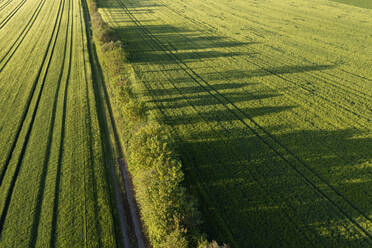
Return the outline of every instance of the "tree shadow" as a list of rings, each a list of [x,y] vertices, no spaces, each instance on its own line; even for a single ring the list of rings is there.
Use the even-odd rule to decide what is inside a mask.
[[[256,53],[234,52],[228,52],[216,51],[217,48],[229,48],[257,44],[253,42],[238,42],[225,40],[224,37],[213,36],[207,37],[196,32],[183,28],[176,27],[168,25],[143,25],[139,26],[131,26],[116,28],[115,29],[125,46],[129,61],[133,63],[175,64],[181,61],[186,62],[195,61],[199,61],[203,59],[211,59],[224,57],[245,56],[254,57]],[[182,37],[187,35],[187,41]]]
[[[372,198],[368,192],[371,187],[371,139],[353,129],[339,130],[290,130],[279,123],[258,127],[254,119],[275,118],[280,113],[293,111],[297,106],[287,105],[279,101],[281,94],[267,87],[261,87],[253,78],[332,69],[336,65],[292,65],[245,70],[230,70],[222,64],[220,70],[211,67],[215,64],[198,63],[204,60],[214,61],[220,58],[242,56],[253,58],[260,55],[256,53],[232,52],[228,49],[254,45],[258,43],[232,41],[225,37],[169,25],[149,25],[145,18],[136,24],[126,15],[120,14],[115,30],[125,47],[128,56],[146,89],[138,95],[146,100],[146,106],[162,121],[171,126],[177,138],[179,155],[183,162],[185,174],[185,186],[198,197],[204,221],[203,229],[210,237],[229,244],[233,247],[371,247],[370,221],[367,217],[372,214]],[[132,13],[139,16],[160,6],[150,1],[133,1],[128,10],[142,10]],[[271,98],[276,105],[267,104]],[[121,6],[111,5],[105,7],[116,8]]]
[[[344,202],[335,201],[336,207],[330,200],[321,195],[297,172],[254,135],[250,134],[246,129],[234,129],[227,132],[223,129],[210,132],[195,133],[180,145],[180,154],[185,166],[186,183],[198,196],[203,215],[206,219],[204,230],[211,236],[225,242],[226,240],[235,247],[370,247],[370,240],[347,217],[357,220],[361,217],[356,211],[345,216],[336,206],[344,206]],[[353,129],[332,131],[317,131],[307,130],[284,133],[276,137],[281,141],[310,167],[330,181],[333,187],[346,198],[357,205],[362,212],[369,216],[372,212],[372,195],[368,191],[372,186],[371,169],[367,162],[372,158],[371,150],[372,138],[355,138],[359,133]],[[309,174],[307,178],[316,184],[314,185],[332,199],[334,192],[319,182],[316,176]],[[367,163],[364,168],[360,168],[362,163]]]
[[[126,3],[126,7],[132,11],[135,10],[142,8],[154,9],[155,8],[164,6],[163,4],[149,0],[139,0],[141,1],[130,2]],[[112,7],[114,3],[116,6],[116,2],[106,1],[98,1],[98,7],[103,8],[105,8]]]
[[[179,143],[179,154],[183,162],[186,180],[185,186],[198,197],[205,222],[203,229],[209,236],[236,247],[370,247],[370,239],[363,232],[370,232],[369,228],[359,227],[364,215],[369,216],[372,212],[372,196],[367,191],[372,186],[370,166],[359,167],[371,160],[372,138],[357,138],[361,133],[353,129],[341,130],[314,130],[288,131],[287,127],[278,125],[264,128],[270,135],[261,132],[243,117],[226,108],[222,101],[200,85],[191,84],[191,79],[180,77],[172,81],[174,87],[168,88],[151,81],[143,81],[144,84],[152,85],[145,93],[149,99],[147,103],[150,109],[159,110],[162,121],[173,127]],[[244,83],[226,83],[217,76],[212,89],[222,93],[233,104],[255,102],[280,96],[277,92],[250,92],[248,88],[258,84],[251,81]],[[297,106],[263,106],[248,108],[238,108],[247,118],[251,118],[274,115],[281,112],[290,111]],[[230,73],[230,79],[244,79],[240,73]],[[286,73],[287,69],[278,68],[277,72]],[[275,138],[271,137],[271,133],[276,133]],[[209,79],[215,78],[209,74]],[[249,127],[242,125],[249,123]]]

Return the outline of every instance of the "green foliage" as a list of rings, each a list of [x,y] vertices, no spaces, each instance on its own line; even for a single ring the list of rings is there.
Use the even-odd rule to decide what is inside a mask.
[[[102,19],[100,15],[97,10],[96,4],[94,2],[90,2],[89,5],[90,9],[90,13],[92,29],[94,29],[94,35],[97,41],[101,43],[108,43],[112,41],[114,36],[113,37],[113,32],[109,27]]]
[[[201,222],[195,199],[188,195],[182,184],[184,178],[181,162],[175,151],[175,147],[168,129],[154,120],[147,117],[147,113],[144,103],[132,92],[133,80],[136,80],[133,71],[127,61],[125,52],[122,43],[115,39],[115,35],[109,27],[102,21],[95,4],[92,0],[90,4],[90,10],[94,40],[97,46],[98,55],[103,67],[104,72],[109,81],[109,91],[111,99],[114,104],[114,109],[120,117],[119,121],[122,127],[120,132],[124,141],[128,165],[136,194],[136,199],[140,209],[141,217],[150,241],[154,248],[185,248],[195,245],[200,235],[198,228]]]
[[[143,103],[131,98],[128,98],[128,100],[122,100],[125,102],[122,107],[122,111],[121,113],[128,123],[128,124],[132,124],[141,123],[145,118],[145,108]]]
[[[203,240],[203,241],[199,243],[198,248],[229,248],[229,246],[225,244],[220,246],[216,241],[213,241],[209,243],[207,240]]]
[[[133,177],[133,182],[136,187],[136,193],[137,201],[139,202],[144,223],[149,223],[148,228],[149,237],[155,247],[167,247],[166,243],[170,244],[174,242],[180,245],[187,244],[185,239],[182,237],[186,230],[180,226],[185,214],[182,211],[185,200],[185,189],[179,185],[183,179],[183,175],[180,162],[168,142],[169,138],[163,128],[158,123],[149,123],[137,130],[128,146],[128,159],[129,169]],[[179,247],[186,247],[186,245],[178,246]]]

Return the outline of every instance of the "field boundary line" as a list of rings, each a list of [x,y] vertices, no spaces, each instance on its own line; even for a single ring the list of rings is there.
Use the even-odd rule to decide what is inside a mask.
[[[113,195],[110,194],[110,202],[113,209],[116,205],[117,212],[119,219],[118,223],[120,227],[119,231],[122,241],[121,245],[125,248],[133,247],[133,243],[135,242],[129,239],[129,231],[128,227],[132,227],[135,229],[135,233],[137,240],[135,247],[144,248],[143,242],[144,243],[141,229],[137,230],[133,218],[136,217],[139,223],[138,216],[133,216],[132,211],[127,212],[129,203],[128,194],[128,190],[125,186],[125,191],[121,190],[122,185],[117,175],[115,168],[118,161],[115,159],[113,149],[115,145],[116,152],[122,155],[122,151],[118,140],[115,123],[113,117],[109,98],[107,96],[106,88],[104,80],[104,76],[99,63],[99,59],[95,49],[97,49],[93,39],[89,9],[85,0],[83,0],[82,3],[84,12],[85,26],[85,34],[87,39],[88,49],[88,55],[91,69],[93,84],[93,90],[98,117],[99,118],[98,123],[101,135],[101,146],[103,151],[106,156],[104,156],[105,163],[108,163],[109,167],[105,166],[105,174],[108,185],[112,187]],[[115,140],[112,140],[111,135],[110,124],[113,134]],[[132,217],[132,222],[128,219]],[[114,213],[112,218],[115,218]]]

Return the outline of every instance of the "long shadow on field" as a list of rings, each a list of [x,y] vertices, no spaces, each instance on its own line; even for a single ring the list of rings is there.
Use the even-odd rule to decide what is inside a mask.
[[[167,25],[149,25],[146,21],[151,19],[151,13],[161,6],[150,1],[131,1],[130,10],[136,17],[147,16],[136,26],[120,7],[105,0],[99,7],[117,8],[116,30],[126,49],[129,58],[147,89],[143,96],[147,101],[147,107],[158,114],[163,121],[173,127],[179,142],[179,153],[184,165],[186,185],[198,198],[205,223],[202,228],[210,237],[229,244],[233,247],[372,247],[367,235],[360,235],[370,221],[359,216],[372,214],[371,171],[367,161],[371,160],[371,140],[354,130],[320,131],[306,130],[294,131],[280,125],[285,113],[296,108],[282,103],[280,94],[254,81],[255,77],[326,70],[334,67],[327,65],[301,65],[261,68],[248,71],[224,69],[224,62],[229,63],[231,58],[242,56],[252,60],[257,54],[244,52],[256,42],[238,42],[219,36]],[[261,131],[251,122],[252,118],[261,120],[267,133]],[[364,224],[358,227],[352,222],[356,219]],[[239,108],[241,112],[233,111],[234,105]],[[344,200],[350,200],[352,207]],[[214,61],[221,62],[217,66]]]
[[[229,242],[236,247],[370,247],[370,240],[360,236],[359,232],[335,206],[322,196],[298,173],[254,135],[244,128],[224,129],[222,124],[221,128],[208,132],[190,132],[190,135],[180,148],[180,154],[185,166],[187,183],[198,196],[205,221],[204,230],[212,237]],[[343,195],[352,202],[366,215],[370,215],[372,211],[372,195],[369,190],[372,186],[371,169],[367,161],[371,160],[372,138],[354,138],[359,134],[353,130],[341,130],[339,131],[309,131],[287,132],[275,136],[308,165],[327,180]],[[321,184],[315,175],[305,174],[308,179],[312,181],[332,199],[338,199],[335,194]],[[343,208],[351,218],[360,218],[360,213]],[[341,207],[346,206],[342,200],[335,200],[336,204]],[[274,131],[282,127],[273,127]],[[301,171],[305,171],[301,167],[297,165]]]
[[[257,42],[242,42],[230,41],[221,36],[210,36],[202,35],[198,32],[193,31],[183,28],[176,27],[168,25],[152,25],[130,26],[125,26],[130,20],[123,18],[115,19],[119,24],[125,27],[115,28],[116,32],[125,45],[128,58],[132,63],[163,65],[172,65],[186,62],[197,61],[201,61],[205,59],[216,59],[226,57],[234,57],[241,56],[254,57],[256,53],[250,52],[228,51],[223,49],[253,45]]]
[[[290,131],[286,126],[270,125],[264,128],[275,136],[275,140],[260,131],[260,138],[241,122],[246,121],[255,131],[259,131],[252,123],[228,110],[215,93],[209,94],[203,86],[194,84],[192,79],[180,77],[176,80],[169,79],[173,84],[143,80],[144,84],[150,86],[146,93],[148,109],[158,111],[163,121],[173,127],[180,141],[179,153],[184,165],[187,187],[197,195],[205,222],[204,230],[211,237],[228,242],[234,247],[323,247],[370,247],[368,240],[360,235],[361,230],[349,221],[360,217],[361,213],[368,215],[372,212],[372,195],[367,192],[372,185],[370,178],[371,170],[367,163],[372,157],[370,153],[372,140],[367,138],[355,138],[363,134],[353,130],[325,131]],[[250,118],[274,116],[278,113],[296,108],[296,106],[269,106],[263,101],[282,97],[278,93],[268,90],[262,91],[255,90],[259,84],[250,81],[237,71],[224,76],[228,84],[215,75],[207,75],[214,89],[220,92]],[[345,199],[353,203],[357,209],[348,206]],[[330,184],[334,189],[327,186],[322,180]],[[338,192],[345,198],[340,199]],[[280,69],[282,74],[288,71]],[[274,152],[273,147],[281,154]],[[288,150],[297,156],[291,155]]]
[[[199,61],[205,59],[215,59],[224,57],[245,56],[253,57],[255,53],[224,51],[219,51],[216,49],[229,48],[257,44],[253,42],[244,42],[227,41],[224,37],[218,36],[202,36],[198,33],[186,29],[173,27],[168,25],[145,25],[140,27],[124,27],[117,30],[124,41],[127,49],[129,60],[133,63],[174,64],[182,62]]]

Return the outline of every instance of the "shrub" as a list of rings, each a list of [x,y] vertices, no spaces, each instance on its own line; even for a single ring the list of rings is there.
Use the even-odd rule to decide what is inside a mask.
[[[205,240],[199,244],[198,248],[229,248],[229,246],[225,244],[220,246],[216,241],[213,241],[209,243],[207,242],[209,241]]]
[[[129,170],[133,176],[133,182],[136,188],[136,198],[139,203],[144,223],[147,223],[148,233],[154,247],[183,247],[187,247],[187,242],[185,238],[186,229],[182,225],[184,218],[185,189],[180,185],[183,180],[183,175],[181,163],[171,146],[168,142],[169,138],[165,129],[157,123],[150,122],[138,130],[133,136],[128,148],[128,162]]]

